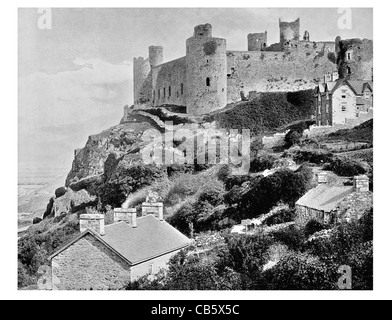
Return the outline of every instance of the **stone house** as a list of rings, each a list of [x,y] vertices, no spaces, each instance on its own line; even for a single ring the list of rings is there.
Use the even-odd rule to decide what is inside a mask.
[[[328,81],[317,86],[315,92],[315,113],[316,125],[321,126],[327,126],[345,124],[349,121],[357,119],[363,114],[367,114],[373,111],[373,81],[366,81],[343,79],[335,81]]]
[[[110,225],[104,225],[104,216],[99,214],[85,214],[80,216],[80,234],[50,257],[52,276],[52,289],[57,290],[114,290],[123,288],[126,284],[146,275],[155,275],[162,269],[166,268],[171,257],[190,245],[192,241],[165,221],[162,213],[157,217],[150,214],[137,218],[135,209],[116,209],[114,216],[114,223]]]
[[[301,226],[305,226],[309,221],[314,220],[326,225],[340,223],[345,221],[347,222],[361,218],[364,213],[373,206],[373,194],[369,190],[369,180],[367,176],[354,176],[354,186],[332,185],[327,184],[326,173],[322,171],[318,176],[319,185],[308,192],[296,202],[296,223]]]

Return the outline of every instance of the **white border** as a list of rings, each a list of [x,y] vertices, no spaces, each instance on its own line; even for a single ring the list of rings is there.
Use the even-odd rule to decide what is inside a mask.
[[[83,1],[83,6],[78,0],[57,1],[55,6],[52,1],[25,1],[3,4],[1,22],[2,42],[1,57],[5,70],[1,71],[2,93],[2,123],[1,130],[2,146],[0,169],[2,173],[1,192],[0,244],[1,248],[0,285],[0,299],[130,299],[134,300],[149,299],[155,300],[176,299],[226,299],[235,300],[305,299],[391,299],[390,250],[390,226],[392,226],[392,212],[389,201],[389,184],[390,178],[389,159],[391,140],[389,132],[391,115],[389,96],[391,90],[390,49],[389,16],[391,11],[386,1],[376,5],[368,1],[361,0],[351,1],[341,1],[329,0],[323,7],[374,7],[374,33],[375,53],[374,68],[376,93],[375,98],[375,241],[375,290],[371,292],[334,292],[290,292],[280,291],[276,292],[262,291],[232,292],[90,292],[67,292],[17,291],[16,213],[17,203],[17,58],[17,7],[161,7],[161,2],[144,0],[141,6],[131,0],[91,1]],[[165,1],[166,7],[220,7],[219,1],[200,0],[196,3],[176,1]],[[257,1],[237,1],[227,0],[224,7],[256,7],[268,7],[268,3]],[[315,1],[274,1],[273,7],[314,7]]]

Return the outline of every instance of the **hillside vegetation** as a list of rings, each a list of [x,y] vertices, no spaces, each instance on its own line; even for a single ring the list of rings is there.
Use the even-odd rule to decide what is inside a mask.
[[[253,100],[236,104],[219,112],[205,116],[205,121],[210,122],[217,121],[219,127],[227,129],[250,129],[252,134],[256,135],[264,131],[271,131],[283,126],[299,120],[305,120],[310,119],[314,108],[314,103],[313,90],[304,90],[295,92],[277,92],[261,93],[259,97]]]

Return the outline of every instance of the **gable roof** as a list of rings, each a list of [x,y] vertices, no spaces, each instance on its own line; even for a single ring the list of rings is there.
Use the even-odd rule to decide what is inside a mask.
[[[370,81],[357,80],[343,79],[339,79],[336,83],[332,91],[336,91],[340,86],[344,85],[348,85],[353,92],[358,96],[363,95],[363,93],[366,87],[368,87],[372,92],[373,90],[373,83]]]
[[[330,212],[336,208],[340,202],[353,192],[354,192],[353,186],[338,186],[324,185],[320,185],[313,189],[308,192],[296,202],[296,205],[303,206],[314,209],[326,212]]]
[[[86,235],[91,234],[112,251],[132,266],[150,260],[168,253],[182,249],[190,245],[191,240],[184,235],[165,221],[160,221],[152,215],[148,215],[137,219],[137,229],[124,222],[121,222],[105,226],[105,235],[101,236],[97,233],[89,229],[82,233],[64,247],[48,258],[50,260]]]

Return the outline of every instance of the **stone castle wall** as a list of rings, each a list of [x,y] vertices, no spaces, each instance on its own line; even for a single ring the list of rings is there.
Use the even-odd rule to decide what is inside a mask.
[[[320,79],[327,73],[332,72],[337,70],[336,64],[328,59],[328,54],[333,46],[333,43],[300,43],[298,48],[292,51],[280,52],[265,51],[261,52],[253,51],[227,51],[227,103],[237,102],[241,100],[240,92],[242,91],[247,95],[251,91],[265,92],[280,91],[295,91],[300,90],[313,89]]]
[[[152,88],[153,92],[152,102],[153,106],[157,106],[167,104],[177,105],[182,106],[186,106],[186,58],[184,57],[156,66],[152,70]]]

